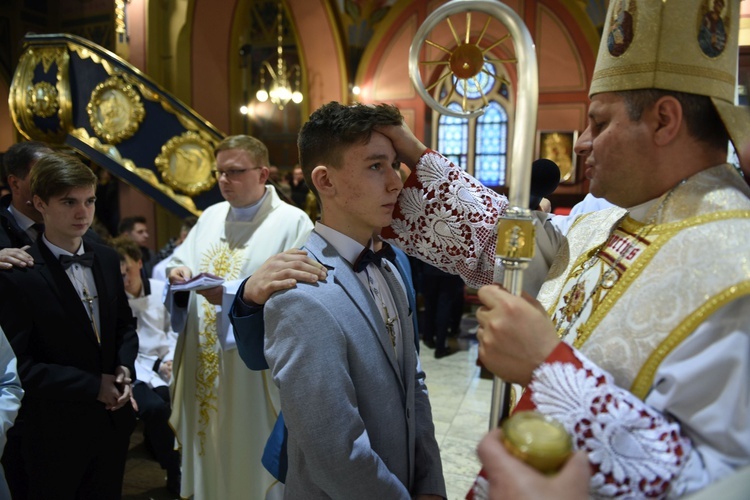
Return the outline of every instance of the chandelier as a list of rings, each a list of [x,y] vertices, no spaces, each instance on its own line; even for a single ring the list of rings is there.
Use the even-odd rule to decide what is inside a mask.
[[[277,106],[279,110],[283,110],[290,100],[297,104],[303,101],[303,96],[300,90],[301,67],[296,63],[289,68],[283,58],[283,7],[280,0],[278,4],[277,23],[277,62],[275,70],[267,60],[262,63],[260,71],[260,88],[255,95],[259,102],[270,101]],[[270,88],[266,88],[266,72],[271,79]]]

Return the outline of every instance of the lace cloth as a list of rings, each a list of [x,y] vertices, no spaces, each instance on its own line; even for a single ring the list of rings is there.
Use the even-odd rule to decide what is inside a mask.
[[[587,450],[592,468],[591,490],[599,497],[659,497],[665,495],[673,480],[679,473],[692,446],[689,439],[681,435],[679,424],[670,421],[627,391],[616,386],[611,376],[566,344],[561,343],[559,349],[566,350],[576,359],[572,362],[550,362],[542,364],[535,372],[527,394],[538,410],[562,423],[574,439],[574,448]]]
[[[590,491],[593,498],[612,498],[676,497],[684,493],[685,488],[677,478],[689,460],[696,460],[691,441],[681,433],[679,425],[653,409],[627,391],[615,385],[611,376],[592,363],[576,350],[562,342],[547,361],[534,371],[532,381],[518,405],[517,410],[537,410],[559,421],[572,436],[574,448],[586,450],[592,469]],[[478,499],[488,498],[488,482],[481,474],[467,498]]]
[[[383,231],[383,237],[394,242],[409,255],[413,255],[449,273],[461,275],[468,286],[476,288],[493,282],[494,270],[494,256],[496,241],[496,222],[508,206],[507,198],[487,188],[437,152],[429,150],[421,157],[415,174],[408,179],[400,196],[391,225]]]

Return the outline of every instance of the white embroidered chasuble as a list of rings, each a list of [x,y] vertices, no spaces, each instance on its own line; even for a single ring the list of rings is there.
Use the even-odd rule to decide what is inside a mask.
[[[191,292],[186,327],[180,334],[174,361],[173,410],[170,421],[182,450],[182,497],[194,496],[196,500],[263,498],[275,480],[261,465],[262,452],[279,412],[278,391],[266,373],[248,370],[235,349],[223,350],[219,337],[222,331],[229,328],[228,307],[213,306],[197,293]],[[281,201],[273,189],[267,189],[267,195],[255,217],[250,222],[226,220],[231,207],[225,201],[207,208],[184,242],[174,253],[168,268],[186,264],[194,273],[207,272],[226,278],[224,304],[230,304],[237,286],[271,256],[303,244],[312,228],[312,223],[304,212]]]
[[[581,348],[578,352],[565,343],[535,372],[529,395],[533,405],[563,422],[581,447],[588,449],[590,462],[598,468],[591,481],[591,495],[674,496],[696,490],[750,463],[750,423],[740,416],[750,413],[750,391],[745,381],[750,377],[750,265],[747,250],[750,238],[750,191],[730,165],[719,165],[690,178],[663,207],[655,227],[643,229],[643,224],[627,218],[612,236],[625,210],[605,210],[578,220],[574,229],[578,234],[567,241],[547,223],[537,233],[537,249],[548,266],[530,266],[529,275],[549,270],[548,281],[539,296],[564,333],[568,321],[574,322],[565,340]],[[410,253],[449,272],[458,273],[474,287],[492,282],[496,235],[489,229],[506,208],[507,199],[482,186],[439,154],[429,151],[424,154],[402,192],[392,225],[383,234]],[[603,271],[614,265],[618,278],[590,296]],[[600,246],[608,242],[601,256],[593,257]]]
[[[653,382],[653,376],[662,359],[708,316],[732,300],[750,293],[750,272],[746,259],[736,258],[746,252],[750,242],[750,201],[743,192],[742,182],[728,165],[703,172],[675,189],[655,224],[647,225],[623,216],[623,209],[614,208],[587,215],[577,221],[571,229],[569,241],[578,242],[579,248],[571,249],[569,255],[580,255],[575,259],[558,258],[537,298],[547,309],[560,334],[568,331],[563,340],[578,349],[589,359],[612,374],[618,386],[628,388],[637,396],[644,399]],[[652,212],[659,208],[661,199],[650,206]],[[612,268],[612,277],[601,277]]]

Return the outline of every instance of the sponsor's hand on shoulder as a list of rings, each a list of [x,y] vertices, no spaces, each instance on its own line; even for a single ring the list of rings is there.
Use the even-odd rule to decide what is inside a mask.
[[[11,269],[13,266],[22,268],[34,266],[34,261],[30,254],[25,251],[31,248],[27,245],[19,248],[5,248],[0,250],[0,269]]]
[[[263,305],[270,297],[275,292],[295,287],[298,282],[314,283],[319,280],[324,280],[327,275],[327,269],[321,264],[308,256],[306,251],[298,249],[291,249],[285,252],[276,255],[266,260],[246,282],[242,291],[242,299],[248,304]]]

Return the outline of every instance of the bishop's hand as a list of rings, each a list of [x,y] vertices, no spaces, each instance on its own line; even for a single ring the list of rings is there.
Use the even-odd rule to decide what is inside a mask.
[[[540,304],[529,296],[523,297],[515,296],[496,285],[488,285],[479,289],[478,296],[482,304],[476,314],[479,325],[477,336],[479,343],[479,356],[484,366],[504,381],[526,385],[531,381],[533,371],[544,362],[560,342],[553,324]]]

